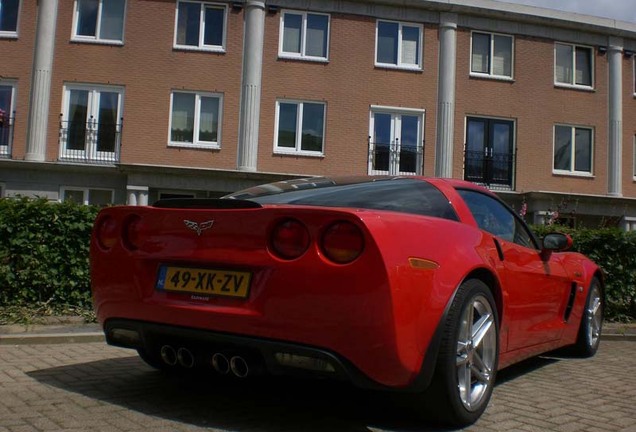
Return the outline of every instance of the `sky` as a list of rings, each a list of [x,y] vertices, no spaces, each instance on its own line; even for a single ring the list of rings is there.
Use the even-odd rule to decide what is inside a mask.
[[[616,19],[627,22],[636,23],[636,0],[504,0],[507,2],[567,11],[608,18]]]

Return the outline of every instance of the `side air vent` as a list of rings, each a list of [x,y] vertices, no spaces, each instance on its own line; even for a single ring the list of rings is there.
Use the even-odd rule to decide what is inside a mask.
[[[154,207],[163,208],[213,209],[249,209],[262,208],[262,206],[255,202],[246,200],[226,199],[210,199],[176,198],[171,198],[169,199],[163,199],[158,201],[153,204]]]
[[[564,322],[568,322],[570,315],[572,311],[576,295],[577,287],[577,286],[576,282],[572,282],[571,287],[570,293],[569,297],[564,316]]]

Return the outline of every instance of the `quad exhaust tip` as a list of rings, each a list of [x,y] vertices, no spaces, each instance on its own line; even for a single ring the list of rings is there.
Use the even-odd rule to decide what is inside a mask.
[[[248,376],[249,372],[250,372],[249,367],[246,361],[243,357],[237,356],[233,356],[230,361],[230,368],[234,375],[240,378],[244,378]]]
[[[170,366],[174,366],[176,365],[178,360],[177,358],[177,354],[173,347],[169,345],[165,345],[161,347],[160,354],[161,358],[165,364],[169,365]]]
[[[177,356],[178,362],[182,367],[189,369],[194,367],[195,361],[194,355],[187,349],[183,347],[180,347],[177,352]]]
[[[222,353],[215,353],[212,357],[212,365],[215,371],[223,375],[227,375],[230,371],[231,367],[230,366],[230,360]]]

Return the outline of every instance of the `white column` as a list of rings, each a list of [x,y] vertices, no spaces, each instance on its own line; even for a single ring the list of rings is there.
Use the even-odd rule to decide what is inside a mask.
[[[622,121],[623,116],[622,109],[622,80],[623,48],[623,38],[610,37],[608,49],[609,75],[609,110],[608,165],[608,195],[618,197],[622,196]]]
[[[247,0],[245,4],[245,21],[242,84],[237,165],[239,170],[253,172],[257,170],[257,165],[261,88],[264,26],[265,12],[265,1],[253,0]]]
[[[37,19],[36,34],[30,106],[29,111],[29,119],[27,135],[27,145],[25,159],[29,161],[45,161],[46,145],[52,72],[58,3],[58,0],[39,0]]]
[[[455,104],[456,70],[456,48],[457,14],[440,13],[439,36],[440,40],[439,53],[438,94],[437,133],[436,142],[435,175],[441,177],[452,177],[453,173],[454,122]]]
[[[133,206],[143,206],[148,205],[148,194],[149,188],[146,186],[141,186],[127,185],[127,204]]]

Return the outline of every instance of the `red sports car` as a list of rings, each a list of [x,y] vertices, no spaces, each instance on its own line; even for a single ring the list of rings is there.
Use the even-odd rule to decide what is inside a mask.
[[[572,245],[569,236],[553,233],[539,241],[518,215],[483,187],[457,180],[416,177],[365,177],[357,178],[310,178],[269,184],[241,191],[219,199],[166,199],[146,207],[115,207],[103,209],[96,220],[91,243],[91,270],[95,307],[109,344],[136,349],[143,360],[155,368],[171,370],[197,369],[239,377],[258,373],[281,374],[305,373],[348,380],[358,386],[402,392],[443,423],[459,425],[471,424],[483,413],[493,390],[497,370],[528,357],[566,346],[577,355],[592,356],[598,348],[603,317],[603,276],[597,265],[581,254],[564,251]]]

